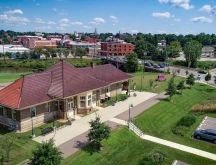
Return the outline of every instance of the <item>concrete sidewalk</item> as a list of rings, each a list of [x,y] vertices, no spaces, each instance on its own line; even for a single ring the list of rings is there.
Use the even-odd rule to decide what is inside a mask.
[[[193,154],[203,157],[213,160],[215,160],[216,162],[216,154],[215,154],[208,152],[204,151],[194,148],[183,145],[177,143],[162,139],[148,135],[144,134],[145,135],[140,136],[140,138],[156,143],[167,146],[173,148],[183,151]],[[125,123],[125,121],[124,120],[116,119],[118,120],[114,119],[111,119],[114,121],[119,123],[119,124]],[[137,129],[141,132],[138,128],[135,129]],[[126,124],[122,124],[124,125]],[[132,130],[133,132],[133,129]]]
[[[88,133],[88,131],[85,132],[79,135],[60,145],[58,147],[63,154],[64,159],[65,158],[73,154],[77,151],[89,143],[87,143],[87,139],[86,137]],[[131,109],[131,116],[132,118],[136,116],[146,110],[153,105],[157,104],[160,100],[162,100],[168,96],[163,94],[165,93],[162,93],[152,97],[141,103]],[[127,108],[127,110],[116,116],[112,118],[111,118],[107,121],[104,123],[108,125],[113,129],[117,128],[119,126],[123,125],[127,126],[127,123],[129,110]],[[128,107],[130,102],[127,104],[126,104]]]
[[[41,136],[34,138],[34,140],[40,143],[43,141],[49,140],[50,138],[54,138],[56,146],[58,146],[65,143],[70,140],[84,133],[90,129],[89,122],[93,119],[95,119],[95,114],[93,113],[73,122],[71,126],[68,126],[45,136]],[[157,95],[155,93],[143,92],[137,92],[136,90],[137,96],[133,98],[133,92],[131,92],[132,96],[127,99],[127,100],[119,102],[114,106],[109,106],[100,110],[96,112],[101,118],[103,122],[107,121],[120,114],[126,111],[128,111],[129,104],[133,103],[134,107],[145,101]]]

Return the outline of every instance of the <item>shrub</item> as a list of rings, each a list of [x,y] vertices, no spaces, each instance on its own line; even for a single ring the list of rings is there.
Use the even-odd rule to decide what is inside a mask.
[[[190,129],[188,127],[182,126],[175,126],[172,130],[173,133],[177,135],[184,136],[184,134]]]
[[[199,112],[212,113],[216,112],[216,104],[209,104],[205,105],[194,105],[191,109],[192,112]]]
[[[142,159],[139,163],[139,165],[157,165],[162,164],[167,157],[165,153],[159,150],[157,150],[155,151],[150,154],[148,155],[150,156],[146,156],[143,158]]]
[[[188,115],[182,118],[177,124],[177,126],[183,126],[188,127],[192,126],[195,122],[196,121],[196,117],[194,115],[188,114]]]

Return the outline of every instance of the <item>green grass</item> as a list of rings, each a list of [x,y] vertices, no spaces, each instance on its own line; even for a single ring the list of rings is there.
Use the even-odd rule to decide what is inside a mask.
[[[116,102],[116,97],[112,97],[111,99],[104,103],[110,106],[110,104],[111,106],[113,102]],[[125,97],[128,98],[129,96],[125,94],[121,94],[117,96],[117,100],[118,102],[123,100],[121,99]]]
[[[119,165],[117,164],[126,165],[137,165],[142,158],[155,150],[163,151],[167,155],[167,159],[163,163],[163,165],[170,165],[175,159],[185,162],[189,164],[200,165],[212,165],[216,162],[202,157],[201,157],[188,153],[175,149],[158,144],[141,139],[137,136],[131,131],[129,132],[124,126],[112,131],[111,137],[107,140],[103,141],[103,151],[90,155],[88,146],[77,152],[71,156],[66,159],[62,161],[62,165],[78,165],[82,164],[89,165],[99,165],[103,164],[110,165]]]
[[[11,157],[12,161],[10,164],[14,165],[23,161],[30,158],[31,157],[32,149],[33,151],[36,147],[36,146],[38,143],[31,139],[31,131],[26,132],[24,133],[20,133],[8,132],[7,128],[0,125],[0,142],[2,142],[5,135],[7,135],[14,138],[15,140],[15,144],[13,149],[11,153]],[[51,121],[41,126],[34,129],[34,132],[36,136],[42,135],[41,134],[41,130],[48,127],[53,125],[53,122]],[[56,127],[62,126],[63,123],[57,122],[56,120]],[[4,153],[0,146],[0,156],[3,152]]]
[[[202,84],[197,84],[191,88],[193,89],[187,89],[183,90],[183,95],[178,94],[174,95],[171,103],[166,99],[157,104],[141,114],[137,116],[135,121],[138,125],[139,128],[143,130],[143,132],[154,136],[175,142],[196,148],[214,153],[216,153],[216,145],[200,141],[195,140],[190,138],[191,136],[202,120],[206,115],[209,116],[216,117],[216,113],[208,114],[202,114],[198,116],[196,122],[191,127],[187,133],[183,136],[179,136],[172,133],[172,128],[174,128],[180,119],[185,116],[190,112],[190,109],[193,105],[202,103],[209,98],[216,96],[216,89]]]
[[[23,73],[0,73],[0,83],[12,82],[20,78],[24,75],[31,73],[32,72],[27,72]]]
[[[133,79],[133,81],[130,86],[130,87],[133,91],[133,84],[136,83],[136,90],[139,91],[141,90],[141,77],[145,77],[143,78],[142,79],[142,90],[144,91],[151,92],[155,92],[150,88],[149,81],[149,80],[153,80],[153,86],[157,84],[158,85],[158,89],[157,87],[155,93],[159,93],[164,92],[168,85],[168,82],[172,76],[171,74],[166,74],[165,76],[166,80],[164,81],[156,81],[158,75],[164,75],[164,73],[145,72],[137,72],[135,73],[131,73],[131,75],[136,76]],[[182,78],[177,76],[176,75],[175,80],[176,85],[182,80],[184,79]]]

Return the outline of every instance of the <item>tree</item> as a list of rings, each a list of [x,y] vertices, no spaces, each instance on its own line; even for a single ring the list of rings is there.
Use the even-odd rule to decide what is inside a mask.
[[[86,55],[86,50],[85,50],[82,48],[77,48],[76,51],[76,55],[80,57],[82,60],[82,57]]]
[[[101,146],[101,141],[104,139],[108,139],[110,135],[111,129],[110,127],[106,125],[102,122],[101,123],[100,116],[96,115],[96,116],[95,120],[91,120],[89,123],[91,128],[90,131],[87,136],[89,142],[90,141],[92,143],[93,151],[98,151],[100,150],[102,145]]]
[[[20,52],[16,52],[16,58],[20,58],[21,56]]]
[[[172,77],[168,83],[168,88],[166,90],[167,93],[170,97],[170,102],[172,97],[176,92],[176,87],[174,83],[174,77]]]
[[[63,51],[64,56],[67,58],[70,53],[70,51],[66,49]]]
[[[2,138],[0,139],[2,139],[0,144],[2,149],[5,151],[6,156],[8,163],[10,160],[11,151],[13,150],[15,143],[15,139],[11,136],[6,135],[2,136],[1,134]]]
[[[76,35],[72,34],[74,35],[70,35],[70,37],[74,42],[76,39]]]
[[[50,56],[51,54],[52,60],[55,56],[56,58],[56,49],[52,48],[49,48]]]
[[[51,139],[47,142],[42,142],[42,144],[39,144],[36,149],[32,152],[33,157],[30,160],[30,165],[40,165],[44,164],[49,165],[60,165],[62,159],[63,159],[61,155],[62,154],[56,146],[55,147],[54,141],[55,140]]]
[[[187,77],[188,73],[189,74],[188,70],[185,71]]]
[[[42,54],[44,54],[46,59],[48,59],[50,56],[50,54],[48,50],[46,49],[44,50],[43,50]]]
[[[202,45],[197,41],[190,41],[186,43],[184,47],[184,51],[186,62],[188,63],[188,67],[196,67],[197,63],[197,61],[200,57],[202,53]]]
[[[86,40],[86,36],[84,35],[82,35],[81,38],[82,41],[85,41]]]
[[[177,89],[181,91],[181,95],[182,93],[183,88],[184,90],[184,80],[183,80],[180,82],[179,83],[177,86]]]
[[[136,72],[136,71],[138,67],[138,61],[137,54],[134,52],[131,53],[126,56],[127,60],[127,62],[126,62],[124,67],[127,72]]]
[[[145,40],[138,40],[137,42],[136,40],[136,45],[134,51],[137,55],[139,57],[137,58],[143,59],[144,55],[143,56],[144,51],[147,51],[147,46],[145,42],[143,41]]]
[[[11,52],[6,52],[5,55],[9,58],[11,58],[12,54]]]
[[[43,52],[43,49],[39,47],[37,48],[35,48],[35,52],[40,56]]]
[[[72,48],[70,50],[71,54],[75,59],[76,57],[76,49]]]
[[[29,58],[29,52],[24,51],[22,55],[22,58],[27,59]]]
[[[188,77],[186,81],[186,84],[190,85],[190,89],[192,85],[193,86],[195,83],[195,79],[193,74],[191,73]]]
[[[211,79],[211,75],[208,71],[208,73],[205,77],[205,82],[206,80],[208,84],[208,81],[212,80]]]

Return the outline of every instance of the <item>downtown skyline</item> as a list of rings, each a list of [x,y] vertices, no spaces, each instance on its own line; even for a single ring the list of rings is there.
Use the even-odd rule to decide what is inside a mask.
[[[112,0],[108,1],[94,0],[78,0],[80,1],[72,0],[15,0],[17,1],[8,0],[0,3],[0,22],[1,24],[0,29],[17,31],[22,32],[28,31],[47,32],[72,33],[75,31],[82,32],[94,32],[94,28],[97,28],[99,33],[104,33],[108,32],[115,33],[119,32],[138,33],[138,32],[145,33],[159,34],[163,33],[172,34],[184,34],[182,35],[191,34],[198,34],[202,32],[210,34],[215,33],[216,2],[213,0],[200,1],[202,0],[144,0],[146,1],[138,0],[122,0],[116,1]]]

